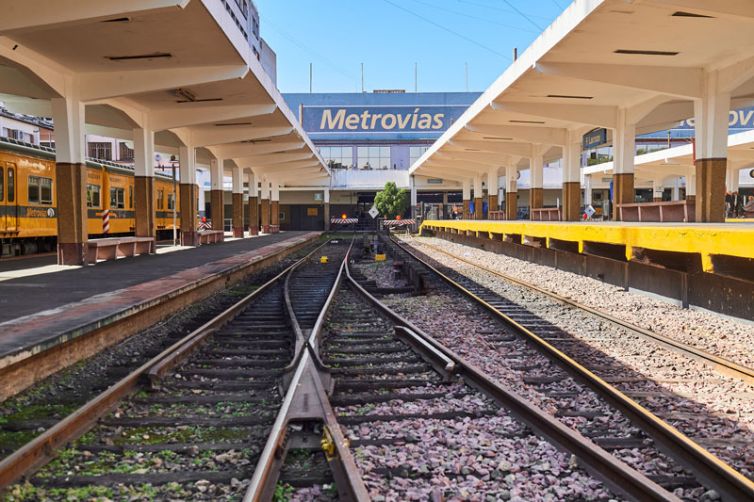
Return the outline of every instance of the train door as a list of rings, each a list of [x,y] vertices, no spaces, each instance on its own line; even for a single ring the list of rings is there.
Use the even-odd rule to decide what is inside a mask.
[[[17,185],[17,172],[16,165],[12,163],[1,163],[0,168],[3,171],[0,175],[0,185],[2,188],[2,195],[0,198],[0,206],[2,206],[2,210],[0,210],[0,230],[7,232],[18,232],[18,208]]]

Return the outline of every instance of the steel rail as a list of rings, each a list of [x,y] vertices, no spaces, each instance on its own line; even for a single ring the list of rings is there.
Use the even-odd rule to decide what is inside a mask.
[[[77,439],[92,427],[103,416],[111,411],[117,403],[141,386],[143,377],[148,375],[155,379],[179,362],[179,357],[186,357],[208,336],[229,320],[229,312],[237,313],[300,263],[327,243],[323,243],[295,263],[291,265],[228,309],[181,339],[177,341],[127,375],[110,387],[55,424],[50,428],[8,456],[0,462],[0,492],[50,461],[58,448]]]
[[[725,500],[754,500],[754,483],[742,474],[671,425],[664,421],[584,366],[484,300],[418,256],[411,250],[391,238],[391,242],[446,282],[482,306],[517,332],[523,335],[546,355],[552,359],[558,361],[564,369],[587,385],[628,417],[632,422],[656,441],[658,447],[687,468],[709,487],[715,489]]]
[[[704,362],[720,373],[740,379],[750,384],[754,384],[754,369],[724,358],[658,333],[653,332],[616,317],[602,310],[585,305],[523,280],[511,276],[453,254],[439,247],[425,243],[419,244],[424,246],[513,283],[550,297],[559,302],[587,312],[620,327],[629,330],[642,337],[657,343],[664,347],[687,356]]]
[[[323,422],[333,439],[334,454],[328,457],[328,461],[334,468],[338,489],[346,500],[361,501],[369,501],[368,493],[348,447],[348,442],[341,431],[326,392],[318,356],[317,340],[333,300],[341,283],[345,266],[353,244],[353,239],[340,266],[335,280],[308,338],[303,344],[302,356],[296,367],[296,372],[286,394],[284,402],[279,411],[267,441],[258,461],[250,483],[243,499],[244,502],[259,502],[269,498],[273,483],[278,479],[275,475],[276,466],[282,463],[283,454],[291,410],[297,394],[306,384],[311,384],[321,409]],[[285,294],[286,304],[297,339],[303,339],[304,335],[295,314],[289,292],[290,274],[285,283]]]
[[[494,381],[478,368],[428,334],[383,303],[364,288],[352,277],[348,265],[346,270],[350,283],[357,291],[401,328],[412,331],[414,335],[422,339],[432,350],[421,350],[428,357],[437,358],[439,353],[444,356],[438,360],[440,365],[445,365],[447,359],[453,360],[455,374],[460,375],[467,383],[495,400],[543,437],[561,449],[576,456],[587,471],[604,482],[614,491],[636,501],[680,501],[678,498],[641,473],[616,458],[577,432],[568,427],[526,399]]]

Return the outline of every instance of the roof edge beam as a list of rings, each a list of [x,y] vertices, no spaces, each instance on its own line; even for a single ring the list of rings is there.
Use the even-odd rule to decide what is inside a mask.
[[[231,105],[211,106],[207,105],[191,106],[178,110],[174,109],[154,111],[151,116],[151,123],[155,130],[161,130],[187,126],[191,126],[236,119],[242,119],[272,114],[278,109],[275,103],[269,104]]]
[[[562,145],[566,144],[567,140],[567,130],[563,128],[541,127],[533,127],[509,125],[496,125],[480,124],[476,125],[470,124],[465,127],[466,130],[474,133],[504,138],[508,138],[545,144]]]

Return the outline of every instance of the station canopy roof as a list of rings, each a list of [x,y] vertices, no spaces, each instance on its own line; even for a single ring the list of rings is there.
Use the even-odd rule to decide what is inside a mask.
[[[576,0],[526,50],[410,169],[411,174],[461,180],[512,164],[525,169],[529,164],[533,145],[544,145],[545,162],[561,158],[561,148],[569,139],[595,128],[615,128],[621,120],[633,121],[639,134],[665,129],[694,115],[694,103],[708,92],[709,79],[704,76],[714,71],[733,86],[731,108],[737,108],[754,103],[754,2],[747,0],[716,2],[705,0]]]
[[[0,23],[0,99],[13,111],[41,116],[51,116],[50,99],[76,93],[86,104],[87,132],[131,140],[135,127],[156,130],[156,148],[169,153],[184,143],[197,146],[197,160],[206,162],[212,157],[233,160],[237,166],[272,176],[281,182],[329,176],[329,170],[261,64],[223,2],[212,0],[83,0],[75,2],[52,2],[48,0],[25,0],[4,6]]]

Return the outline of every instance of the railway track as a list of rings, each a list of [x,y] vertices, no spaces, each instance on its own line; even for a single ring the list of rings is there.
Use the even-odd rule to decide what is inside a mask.
[[[669,489],[680,488],[687,493],[702,493],[694,489],[695,484],[710,488],[727,500],[747,500],[754,497],[754,484],[728,464],[713,455],[633,399],[658,397],[651,392],[633,391],[631,397],[616,387],[623,385],[629,386],[647,379],[639,375],[629,376],[609,358],[526,309],[447,267],[427,261],[397,242],[392,241],[388,244],[395,256],[417,264],[428,281],[437,278],[485,310],[494,319],[501,321],[508,327],[508,333],[481,328],[479,332],[490,351],[522,373],[524,383],[543,395],[546,401],[555,401],[559,418],[576,426],[599,443],[627,460],[632,460],[631,450],[639,451],[654,458],[651,469],[641,470]],[[588,400],[577,398],[586,394],[581,383],[585,384],[615,411],[631,421],[619,427],[605,425],[606,411]],[[620,423],[620,418],[613,413],[612,420]]]
[[[327,243],[316,249],[328,251],[335,264],[323,266],[304,257],[248,296],[132,372],[0,463],[0,488],[6,488],[11,500],[22,500],[106,497],[184,498],[214,500],[231,499],[243,493],[280,408],[286,403],[280,389],[301,360],[303,343],[293,326],[297,322],[293,308],[300,314],[319,310],[327,297],[348,246]],[[308,269],[317,267],[321,287],[297,296],[299,278],[308,281]],[[328,481],[329,472],[322,472],[322,480]]]
[[[673,351],[696,360],[701,361],[716,371],[724,375],[740,379],[748,384],[754,384],[754,368],[750,368],[696,347],[684,343],[656,332],[651,331],[621,319],[601,310],[593,308],[533,284],[500,272],[453,254],[439,247],[426,243],[421,245],[440,253],[511,283],[546,296],[565,306],[570,307],[593,316],[598,319],[606,321],[615,326],[626,330],[665,349]]]
[[[0,463],[0,487],[9,489],[10,500],[85,498],[186,498],[202,500],[268,500],[279,497],[301,500],[368,500],[388,492],[415,499],[484,494],[548,493],[557,498],[581,497],[608,498],[615,494],[634,500],[678,500],[675,495],[500,384],[394,312],[361,287],[344,260],[348,244],[334,242],[317,249],[216,318],[178,342]]]

